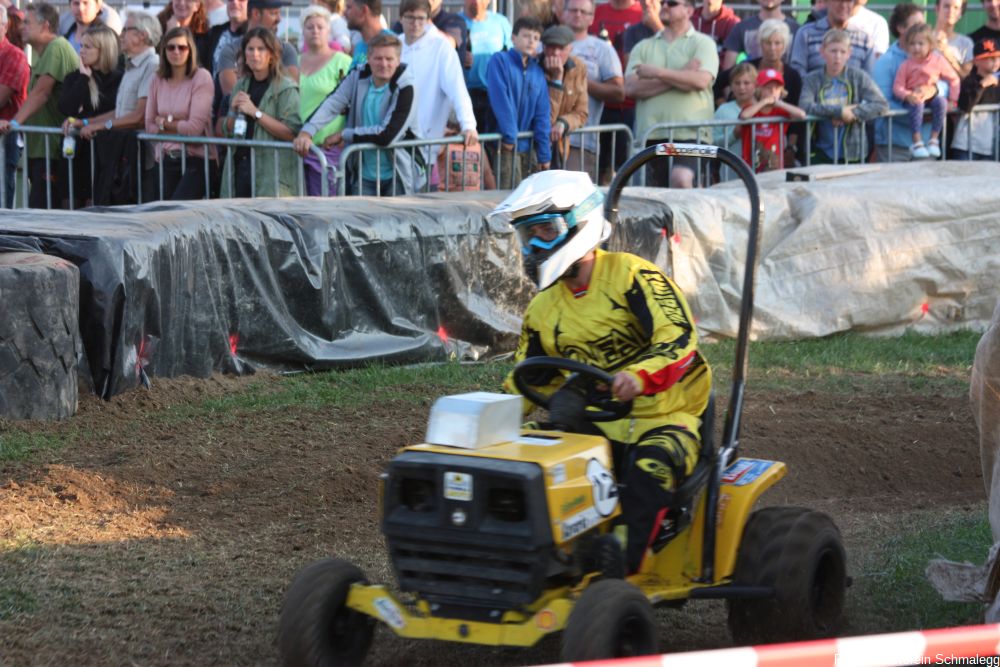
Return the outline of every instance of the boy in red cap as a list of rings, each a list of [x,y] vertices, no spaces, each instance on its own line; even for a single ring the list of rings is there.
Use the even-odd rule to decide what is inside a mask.
[[[958,108],[965,113],[958,123],[952,144],[952,158],[962,160],[994,160],[994,141],[997,131],[997,124],[995,111],[971,113],[973,107],[982,104],[1000,104],[1000,87],[998,77],[1000,69],[1000,44],[992,38],[984,38],[974,44],[974,69],[962,80],[958,104]]]
[[[787,146],[785,139],[787,131],[787,121],[775,121],[744,126],[742,142],[743,150],[743,158],[757,173],[777,169],[783,169],[785,165],[784,153]],[[785,95],[784,80],[781,72],[771,67],[760,71],[757,77],[756,101],[743,109],[739,117],[744,120],[766,117],[802,120],[806,118],[806,112],[800,108],[782,101]]]

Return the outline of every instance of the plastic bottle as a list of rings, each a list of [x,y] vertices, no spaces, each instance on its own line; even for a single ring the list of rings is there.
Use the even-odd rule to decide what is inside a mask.
[[[247,131],[247,119],[245,114],[241,112],[237,114],[233,127],[233,134],[234,138],[245,139]]]
[[[599,38],[605,41],[610,41],[609,33],[605,26],[604,22],[601,22],[600,30],[598,34]]]
[[[74,156],[76,151],[76,143],[79,132],[75,127],[71,127],[69,133],[64,136],[62,147],[62,152],[65,157],[70,158]],[[70,117],[68,120],[71,124],[75,122],[75,118]]]

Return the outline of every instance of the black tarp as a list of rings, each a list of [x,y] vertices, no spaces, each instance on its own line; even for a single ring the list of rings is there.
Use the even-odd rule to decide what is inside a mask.
[[[201,201],[73,211],[5,211],[0,219],[0,250],[29,249],[65,258],[80,267],[80,326],[84,346],[83,373],[100,396],[109,397],[154,377],[207,376],[215,371],[245,373],[256,367],[291,369],[355,366],[375,359],[398,363],[480,357],[513,350],[522,312],[534,290],[522,275],[519,250],[508,226],[487,224],[485,217],[505,193],[472,193],[391,198],[308,198]],[[625,248],[654,260],[665,246],[661,230],[670,216],[666,202],[624,196],[611,248]]]

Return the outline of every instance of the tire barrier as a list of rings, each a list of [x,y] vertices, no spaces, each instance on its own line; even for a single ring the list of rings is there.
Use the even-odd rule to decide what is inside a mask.
[[[77,367],[82,348],[79,330],[79,271],[75,265],[63,259],[38,253],[12,252],[0,254],[0,418],[17,419],[54,420],[70,418],[76,412],[78,396]]]
[[[730,667],[893,667],[899,665],[1000,665],[1000,624],[984,625],[845,638],[681,653],[614,660],[602,660],[583,663],[564,663],[546,667],[569,667],[573,665],[592,667],[704,667],[719,665]]]

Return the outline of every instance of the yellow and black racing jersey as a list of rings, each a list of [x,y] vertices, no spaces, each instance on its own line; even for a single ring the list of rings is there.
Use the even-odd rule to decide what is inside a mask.
[[[539,356],[563,357],[590,364],[611,374],[622,371],[634,374],[642,384],[643,394],[635,399],[631,418],[597,425],[610,439],[632,443],[648,429],[666,422],[679,423],[696,433],[700,424],[699,417],[707,404],[711,385],[710,367],[697,349],[697,334],[689,308],[679,288],[652,263],[629,253],[610,253],[598,250],[590,282],[585,292],[576,294],[561,280],[536,295],[530,303],[524,318],[516,360]],[[553,373],[539,390],[548,396],[562,384],[563,374]],[[504,387],[510,392],[517,392],[509,376]]]

